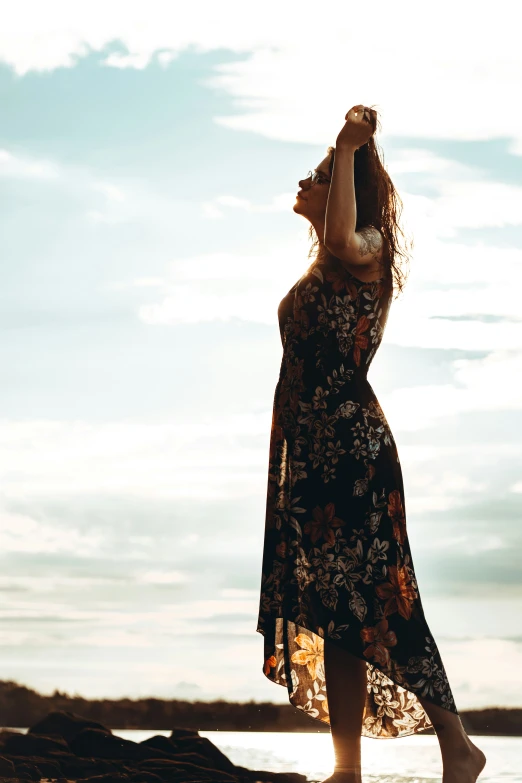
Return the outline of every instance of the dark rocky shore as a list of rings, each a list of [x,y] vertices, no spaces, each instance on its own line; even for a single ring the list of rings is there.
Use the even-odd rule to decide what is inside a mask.
[[[27,733],[6,730],[0,731],[0,783],[12,783],[16,781],[55,781],[59,783],[125,783],[248,783],[306,783],[306,777],[296,773],[274,773],[250,770],[233,764],[209,739],[200,736],[197,730],[173,728],[169,737],[157,735],[139,743],[119,738],[103,725],[67,711],[54,711],[30,728]]]

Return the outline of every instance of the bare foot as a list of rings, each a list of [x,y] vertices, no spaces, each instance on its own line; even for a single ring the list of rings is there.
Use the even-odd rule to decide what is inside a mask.
[[[451,757],[447,757],[443,759],[443,774],[442,783],[474,783],[482,771],[486,763],[486,756],[479,748],[470,741],[469,747]]]
[[[323,783],[362,783],[361,770],[360,768],[354,768],[352,769],[334,772],[331,776],[321,782]]]

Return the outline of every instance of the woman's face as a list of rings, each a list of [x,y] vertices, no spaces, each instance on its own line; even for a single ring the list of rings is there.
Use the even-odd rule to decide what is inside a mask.
[[[296,201],[293,207],[294,212],[302,215],[308,219],[314,225],[324,222],[328,197],[330,177],[329,170],[330,154],[321,161],[315,170],[313,183],[311,175],[299,181],[299,190],[297,194]]]

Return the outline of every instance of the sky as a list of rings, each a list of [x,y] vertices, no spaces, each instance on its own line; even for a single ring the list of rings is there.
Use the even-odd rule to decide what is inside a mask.
[[[431,15],[418,3],[265,2],[255,10],[248,3],[194,1],[182,10],[158,2],[20,3],[11,7],[0,32],[0,326],[0,593],[0,676],[50,694],[56,689],[89,697],[139,697],[287,701],[287,693],[262,676],[262,636],[256,633],[272,401],[282,355],[276,312],[279,302],[309,264],[308,222],[292,210],[299,181],[325,157],[352,105],[362,102],[379,110],[384,163],[404,203],[403,228],[415,242],[404,292],[393,303],[382,343],[368,376],[398,443],[405,485],[408,533],[425,614],[438,644],[459,709],[522,705],[522,310],[522,115],[518,100],[522,55],[508,2],[487,6],[441,1]]]

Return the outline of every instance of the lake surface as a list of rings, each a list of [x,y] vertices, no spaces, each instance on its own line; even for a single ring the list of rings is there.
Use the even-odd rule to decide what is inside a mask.
[[[235,763],[251,769],[303,773],[310,781],[320,781],[332,773],[334,759],[330,734],[266,732],[199,731],[200,735],[208,738]],[[427,783],[440,782],[442,777],[442,764],[436,736],[417,736],[380,740],[362,737],[361,746],[363,770],[363,783]],[[522,737],[497,737],[470,735],[473,742],[480,747],[487,757],[487,764],[476,783],[522,783]],[[120,730],[114,729],[112,734],[138,742],[158,734],[169,736],[171,731],[158,731]]]
[[[303,774],[311,781],[321,781],[330,775],[333,769],[334,759],[330,734],[269,732],[202,731],[198,733],[209,739],[236,764],[255,770],[266,770],[276,772],[297,772]],[[442,765],[437,737],[420,735],[384,740],[362,737],[361,746],[364,783],[440,783],[442,776]],[[522,737],[499,737],[470,735],[473,742],[480,747],[487,757],[487,764],[476,783],[522,783]],[[114,735],[136,742],[140,742],[155,735],[170,736],[170,730],[138,730],[112,729]],[[28,729],[10,729],[23,732]]]

